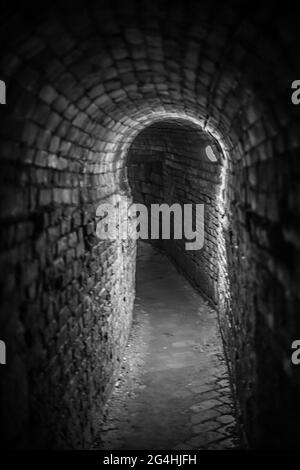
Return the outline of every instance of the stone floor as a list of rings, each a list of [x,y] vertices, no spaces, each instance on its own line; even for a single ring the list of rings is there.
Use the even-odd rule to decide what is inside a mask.
[[[235,429],[235,422],[231,394],[221,341],[217,328],[216,313],[177,270],[163,254],[154,250],[149,244],[142,244],[139,253],[137,267],[137,292],[132,332],[128,346],[125,352],[120,378],[106,407],[99,437],[95,445],[95,449],[124,449],[131,450],[180,449],[184,450],[201,449],[230,449],[238,447]]]

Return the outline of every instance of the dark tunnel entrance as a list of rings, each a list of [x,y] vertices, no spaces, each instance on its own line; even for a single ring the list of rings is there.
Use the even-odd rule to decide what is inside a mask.
[[[164,238],[161,229],[158,237],[150,242],[165,250],[210,301],[217,305],[220,277],[225,275],[219,267],[221,261],[218,254],[224,247],[219,246],[224,242],[222,219],[226,216],[222,191],[226,193],[225,183],[226,162],[222,150],[215,139],[208,133],[192,122],[178,119],[159,121],[147,127],[139,133],[129,148],[127,161],[128,175],[133,201],[144,205],[148,208],[149,218],[149,232],[151,232],[151,207],[155,204],[166,204],[170,207],[174,204],[179,204],[183,220],[186,205],[193,205],[192,221],[194,230],[201,238],[202,243],[189,246],[182,230],[182,237],[174,240],[174,233],[171,240]],[[202,206],[204,216],[202,221],[200,212],[196,221],[195,205]],[[174,215],[170,225],[174,225]],[[160,227],[163,219],[159,219]],[[153,223],[157,222],[154,216]],[[228,267],[224,266],[223,271]]]
[[[272,4],[272,11],[262,2],[254,8],[236,0],[223,2],[187,0],[176,2],[156,0],[95,0],[78,2],[46,2],[34,11],[25,4],[19,8],[9,1],[0,16],[0,84],[5,83],[0,101],[0,217],[1,221],[0,252],[0,380],[0,438],[4,448],[89,449],[94,441],[105,406],[117,381],[130,331],[135,294],[136,241],[97,239],[98,206],[108,199],[126,195],[130,184],[134,200],[146,204],[194,202],[204,206],[204,247],[199,251],[187,251],[181,239],[155,240],[146,247],[172,261],[216,311],[233,390],[243,448],[299,448],[300,387],[299,368],[292,362],[292,344],[299,339],[300,180],[299,161],[299,109],[291,99],[291,85],[298,77],[299,17],[292,8],[282,15],[282,5]]]
[[[128,151],[127,163],[128,181],[133,202],[146,208],[148,215],[146,219],[147,230],[139,232],[147,241],[138,241],[136,279],[136,296],[132,328],[122,365],[118,385],[105,409],[105,418],[101,431],[100,440],[102,448],[173,449],[229,449],[238,447],[238,433],[235,421],[236,415],[215,309],[218,304],[220,287],[226,284],[218,279],[227,266],[220,267],[223,238],[221,221],[225,214],[222,193],[226,163],[222,150],[214,138],[194,123],[186,120],[173,118],[159,121],[143,129],[133,141]],[[186,221],[185,208],[192,205],[193,233],[197,241],[187,243],[184,229],[177,238],[172,231],[162,230],[165,217],[167,226]],[[172,218],[167,210],[158,217],[152,217],[155,205],[181,208],[180,216],[177,212]],[[202,294],[198,293],[171,264],[170,259]],[[202,205],[204,210],[204,218],[195,213],[195,207]],[[203,246],[198,239],[200,233],[203,238]],[[154,228],[155,224],[160,224],[160,230]],[[140,224],[145,223],[145,218],[140,220]]]

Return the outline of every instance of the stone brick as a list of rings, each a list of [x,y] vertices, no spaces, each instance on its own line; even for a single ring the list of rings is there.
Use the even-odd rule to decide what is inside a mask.
[[[47,2],[30,17],[10,6],[1,23],[1,31],[7,50],[2,59],[2,72],[7,84],[7,105],[1,107],[1,246],[11,260],[0,257],[4,289],[1,313],[15,358],[7,365],[0,395],[9,394],[2,427],[7,429],[2,441],[9,447],[87,447],[93,430],[90,423],[101,414],[112,384],[128,337],[134,292],[135,247],[127,241],[122,252],[112,243],[114,258],[108,245],[95,240],[95,211],[100,201],[115,192],[127,191],[131,187],[134,198],[148,204],[173,201],[204,203],[206,208],[204,248],[196,253],[187,253],[180,241],[158,242],[186,275],[219,310],[220,326],[230,366],[231,378],[243,422],[245,439],[253,447],[281,447],[287,444],[298,446],[299,382],[286,358],[298,324],[299,192],[299,143],[298,110],[291,105],[288,93],[296,68],[298,23],[296,12],[274,8],[270,19],[266,19],[263,5],[246,10],[235,2],[182,2],[180,13],[173,14],[168,6],[156,0],[144,3],[137,13],[135,2],[130,1],[105,4],[92,1],[90,7],[52,9]],[[76,327],[59,326],[59,314],[71,300],[69,288],[75,282],[72,315],[76,320]],[[19,354],[31,340],[40,346],[25,364]],[[214,163],[206,159],[205,144],[215,147],[218,161]],[[90,339],[98,321],[100,330],[101,362],[97,344]],[[99,283],[110,291],[110,302],[99,294]],[[43,348],[37,336],[37,326],[44,336]],[[49,311],[43,295],[54,304]],[[89,308],[89,318],[85,326],[85,308]],[[48,363],[44,368],[44,346]],[[227,405],[220,405],[219,409],[226,413]],[[204,443],[201,435],[195,445]],[[88,381],[93,376],[93,390]]]

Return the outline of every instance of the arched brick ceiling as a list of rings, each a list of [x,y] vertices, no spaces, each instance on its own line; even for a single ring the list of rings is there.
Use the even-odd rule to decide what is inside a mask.
[[[42,13],[27,9],[26,22],[21,14],[7,15],[3,32],[7,45],[1,66],[5,78],[9,79],[10,119],[17,122],[12,131],[22,133],[25,115],[28,123],[32,121],[65,141],[64,148],[80,145],[79,156],[95,163],[106,159],[111,162],[116,146],[127,144],[145,126],[162,117],[170,115],[195,119],[206,129],[213,133],[226,147],[246,150],[276,135],[278,129],[288,125],[288,119],[282,103],[289,107],[290,101],[287,91],[296,73],[294,55],[290,52],[295,45],[289,32],[291,19],[282,18],[278,10],[272,10],[273,24],[263,31],[262,23],[270,14],[269,9],[261,7],[252,13],[238,2],[225,3],[211,2],[204,5],[196,0],[179,3],[155,1],[106,2],[73,3],[72,7],[58,2]],[[27,132],[24,140],[31,138]],[[7,119],[6,133],[10,124]],[[285,93],[288,99],[281,99]]]
[[[298,17],[289,5],[247,2],[186,0],[181,2],[153,0],[58,1],[40,3],[38,9],[28,1],[16,10],[12,2],[2,2],[6,9],[0,16],[0,75],[7,85],[7,106],[0,106],[1,204],[1,269],[2,275],[1,333],[6,335],[15,358],[5,370],[4,396],[9,397],[2,407],[6,441],[24,444],[46,441],[37,428],[29,435],[29,424],[40,419],[56,435],[58,448],[67,435],[68,446],[87,447],[95,413],[101,411],[112,376],[119,365],[128,336],[134,295],[134,273],[135,251],[128,241],[125,251],[113,246],[106,248],[94,238],[97,206],[102,200],[120,190],[120,182],[126,179],[125,167],[127,151],[137,135],[154,123],[171,119],[201,128],[217,139],[227,159],[221,170],[222,184],[217,187],[228,206],[214,208],[218,238],[211,246],[216,262],[208,257],[220,313],[220,325],[226,339],[244,422],[253,443],[268,443],[274,427],[273,448],[281,447],[283,439],[297,440],[299,381],[289,355],[299,316],[299,107],[291,104],[291,82],[299,78],[300,60],[297,41]],[[201,270],[192,265],[191,256],[187,263],[192,275],[201,280]],[[290,403],[290,410],[277,414],[278,403]],[[103,341],[91,341],[96,328]],[[205,186],[205,169],[198,179]],[[86,351],[84,360],[77,351]],[[99,301],[102,312],[99,326]],[[102,292],[104,285],[109,295]]]

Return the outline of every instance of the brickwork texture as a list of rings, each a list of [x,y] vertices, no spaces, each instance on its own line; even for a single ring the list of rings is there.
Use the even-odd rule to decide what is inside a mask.
[[[134,241],[99,241],[95,235],[97,206],[114,193],[125,194],[140,202],[205,203],[205,243],[200,252],[186,252],[181,241],[161,242],[161,246],[218,309],[220,325],[240,415],[240,426],[245,444],[254,447],[300,446],[298,429],[299,405],[299,372],[290,362],[291,344],[299,332],[299,175],[299,109],[290,102],[290,86],[299,73],[296,15],[279,5],[255,7],[245,2],[129,0],[100,1],[46,2],[40,9],[7,7],[0,18],[0,77],[7,85],[7,105],[0,105],[1,211],[1,304],[0,333],[7,346],[7,365],[1,368],[1,412],[2,444],[15,448],[89,448],[106,399],[115,380],[130,328],[134,294],[136,245]],[[218,161],[212,163],[204,151],[208,144],[213,148]]]

